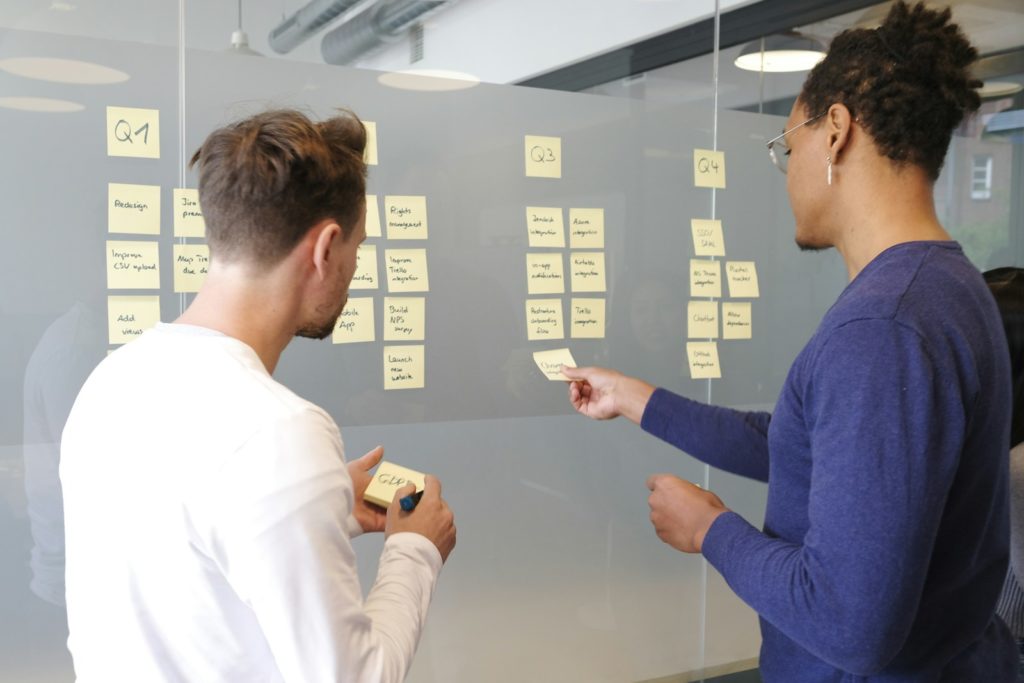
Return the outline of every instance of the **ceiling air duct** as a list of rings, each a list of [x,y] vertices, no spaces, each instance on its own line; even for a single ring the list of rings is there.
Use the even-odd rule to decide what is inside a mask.
[[[338,65],[349,63],[358,57],[386,42],[393,42],[412,26],[430,14],[452,4],[455,0],[389,0],[374,5],[325,35],[321,44],[321,52],[325,62]]]
[[[349,9],[360,3],[363,0],[312,0],[272,30],[268,37],[269,44],[276,53],[283,54],[289,52],[328,23]]]

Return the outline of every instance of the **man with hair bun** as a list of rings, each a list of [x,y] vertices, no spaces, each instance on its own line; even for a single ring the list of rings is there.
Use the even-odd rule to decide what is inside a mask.
[[[765,681],[784,683],[846,681],[1004,683],[1016,680],[1014,639],[994,611],[1008,567],[1008,444],[1010,417],[1010,365],[999,313],[981,276],[937,220],[932,192],[954,129],[979,106],[978,85],[967,70],[978,54],[951,19],[949,13],[899,1],[878,29],[851,29],[836,36],[825,59],[810,72],[782,134],[767,145],[773,161],[787,174],[787,189],[796,222],[796,242],[803,250],[837,248],[847,268],[849,283],[792,366],[773,413],[742,412],[698,403],[610,370],[595,368],[562,369],[572,380],[569,399],[580,413],[598,420],[624,415],[647,431],[718,468],[769,483],[764,529],[755,529],[710,492],[669,474],[649,478],[651,520],[660,539],[683,552],[701,553],[762,619],[761,672]]]
[[[321,339],[330,334],[346,302],[358,246],[365,239],[365,127],[350,113],[315,123],[298,111],[280,110],[260,114],[214,131],[194,156],[211,257],[208,276],[192,304],[173,324],[160,324],[103,360],[83,386],[64,429],[60,467],[66,523],[66,583],[70,649],[78,681],[200,681],[207,683],[253,681],[313,681],[396,682],[406,678],[439,572],[456,541],[453,520],[436,479],[428,475],[421,501],[412,513],[401,510],[398,500],[414,491],[412,484],[400,490],[386,513],[362,500],[372,469],[383,457],[381,447],[346,465],[338,426],[324,410],[292,393],[271,377],[283,350],[295,335]],[[375,530],[386,534],[375,583],[364,602],[351,537]]]

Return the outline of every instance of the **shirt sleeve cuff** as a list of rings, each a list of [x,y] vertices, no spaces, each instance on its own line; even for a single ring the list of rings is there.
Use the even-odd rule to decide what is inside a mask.
[[[724,575],[725,566],[732,555],[732,549],[740,537],[750,533],[757,534],[761,533],[735,512],[727,511],[716,518],[706,534],[702,544],[701,552],[711,565]]]

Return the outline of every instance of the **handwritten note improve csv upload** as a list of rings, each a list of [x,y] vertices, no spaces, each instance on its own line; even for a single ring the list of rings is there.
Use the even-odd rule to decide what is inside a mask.
[[[160,289],[159,258],[159,246],[157,242],[132,241],[106,241],[107,285],[109,289]]]

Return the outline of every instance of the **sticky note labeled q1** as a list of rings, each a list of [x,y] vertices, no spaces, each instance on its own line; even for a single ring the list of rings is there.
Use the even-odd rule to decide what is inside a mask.
[[[160,141],[159,110],[108,106],[106,110],[106,123],[107,155],[113,157],[126,157],[160,159]]]

